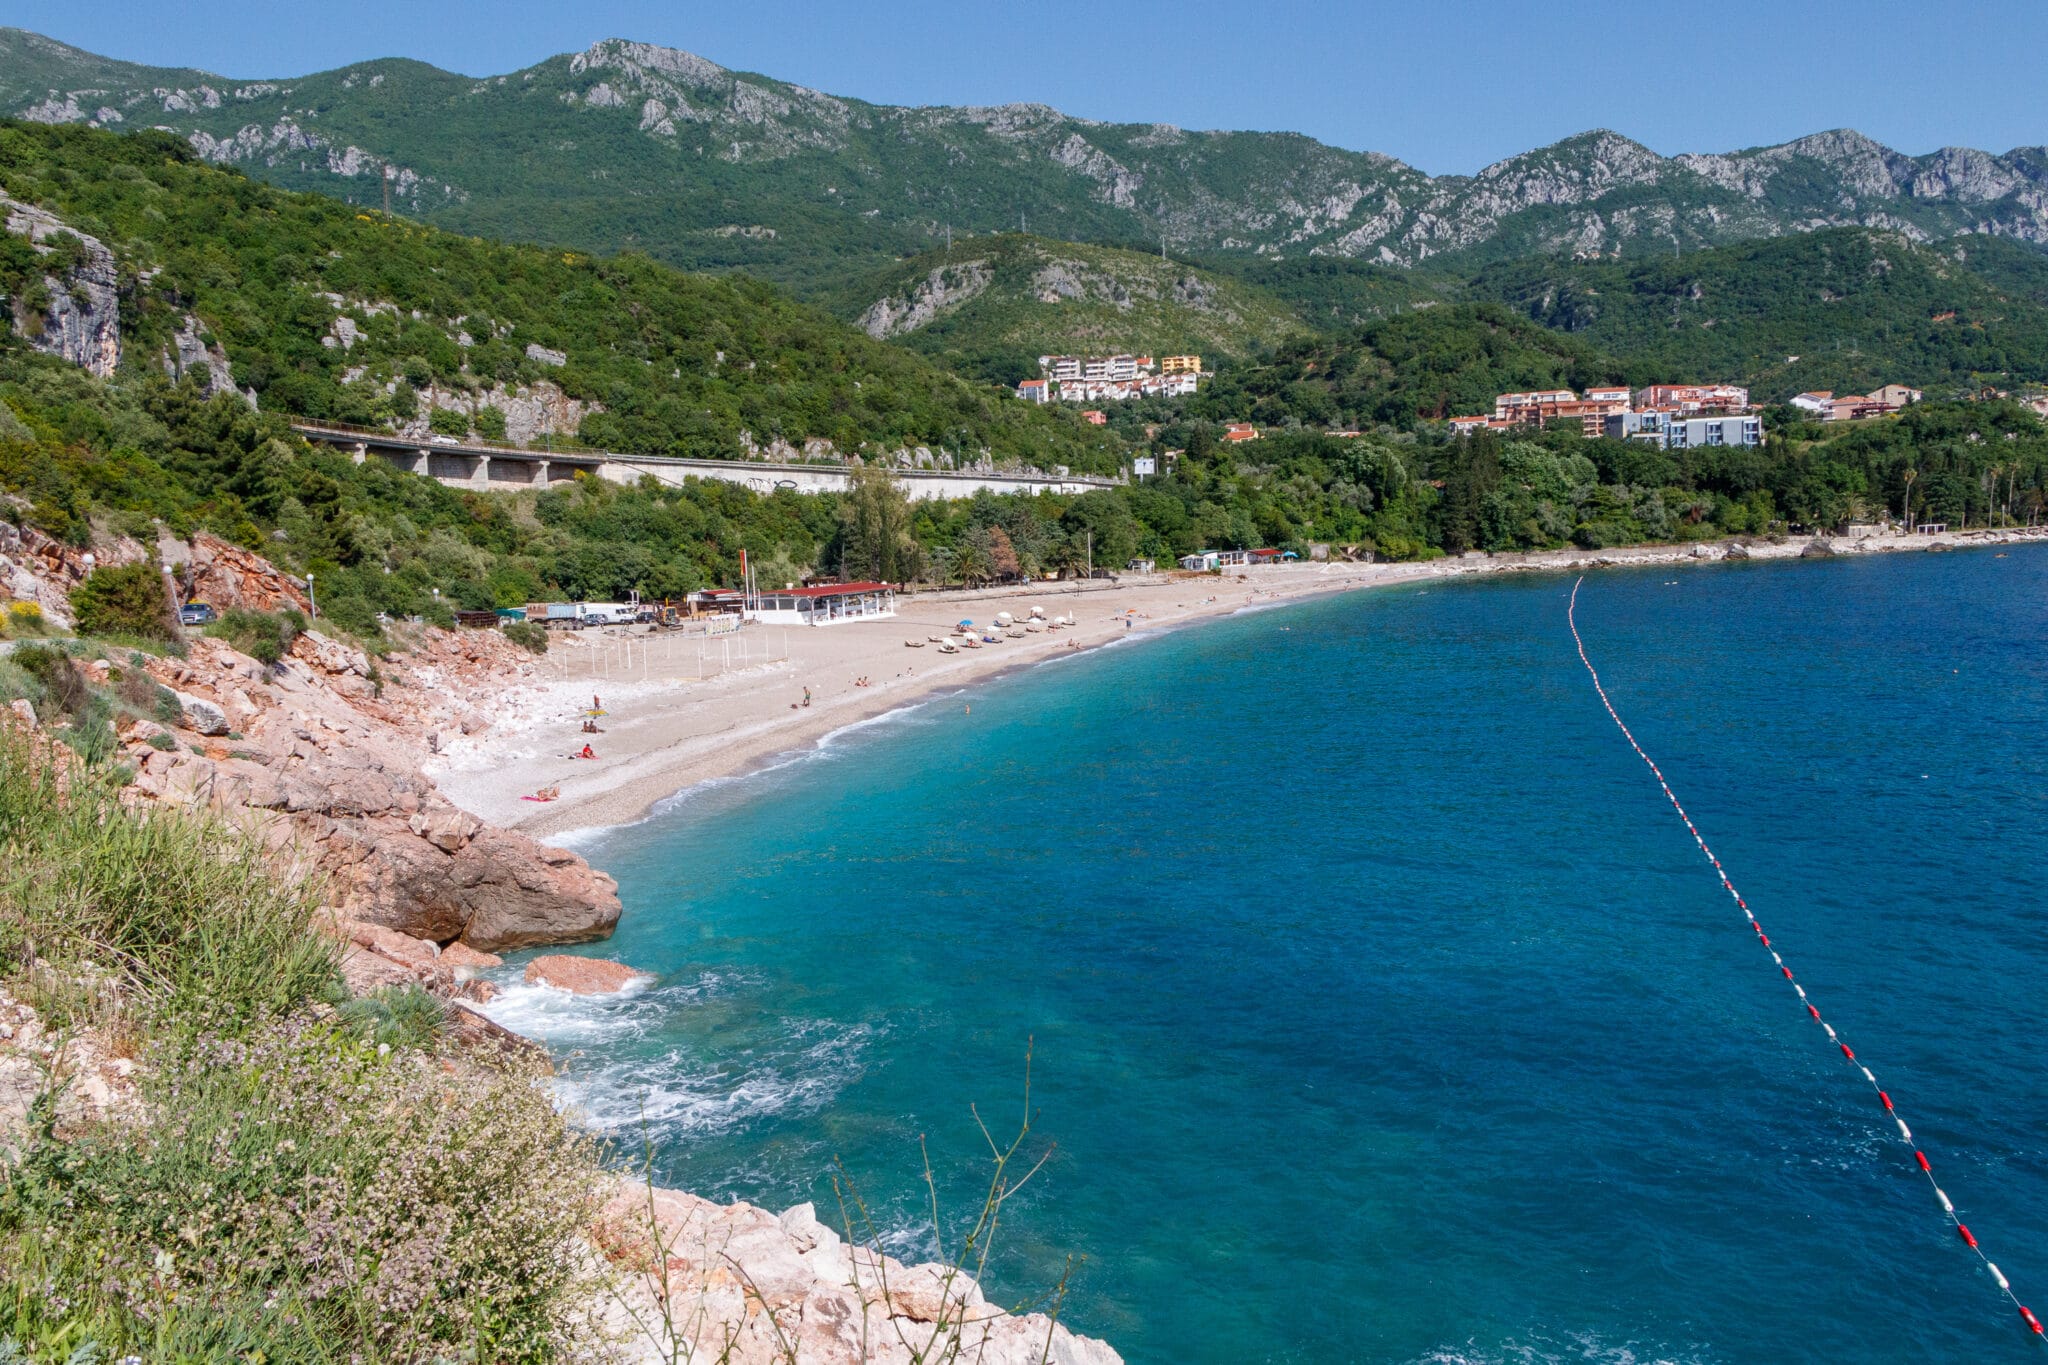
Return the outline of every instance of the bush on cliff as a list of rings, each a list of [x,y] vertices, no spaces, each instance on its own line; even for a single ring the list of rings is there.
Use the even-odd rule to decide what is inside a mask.
[[[277,877],[256,841],[222,823],[183,812],[128,809],[110,784],[18,731],[0,729],[0,978],[55,1028],[115,1041],[140,1064],[132,1109],[60,1121],[55,1085],[32,1105],[18,1163],[0,1166],[0,1359],[51,1363],[122,1358],[288,1362],[576,1359],[595,1280],[579,1239],[593,1216],[601,1169],[593,1143],[556,1110],[543,1076],[518,1064],[457,1063],[439,1054],[438,1003],[401,990],[340,1013],[333,945],[312,929],[317,889]]]
[[[273,667],[281,662],[307,624],[305,618],[295,610],[275,613],[232,607],[206,633],[227,641],[237,649],[262,663]]]
[[[546,627],[537,623],[513,621],[503,626],[503,634],[510,641],[538,655],[545,655],[549,650],[550,637]]]
[[[209,1037],[171,1055],[156,1054],[143,1092],[144,1124],[102,1126],[68,1142],[38,1141],[0,1201],[0,1268],[16,1285],[49,1287],[0,1297],[0,1331],[20,1340],[94,1341],[109,1358],[132,1352],[156,1359],[334,1362],[344,1360],[541,1362],[575,1357],[577,1307],[594,1287],[577,1239],[595,1214],[598,1168],[589,1140],[578,1136],[534,1077],[516,1070],[444,1069],[429,1053],[383,1045],[303,1016],[237,1039]]]
[[[79,634],[163,640],[173,638],[172,620],[161,574],[146,562],[97,568],[69,595]]]

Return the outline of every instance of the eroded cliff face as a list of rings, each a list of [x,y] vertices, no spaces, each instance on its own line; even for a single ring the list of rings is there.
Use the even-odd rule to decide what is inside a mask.
[[[14,332],[27,338],[36,349],[58,356],[103,378],[112,376],[121,358],[118,274],[113,255],[99,240],[76,230],[46,211],[0,195],[0,214],[4,214],[7,233],[28,239],[47,266],[39,292],[21,291],[9,301]]]
[[[382,927],[434,947],[459,943],[481,951],[602,938],[610,933],[621,912],[615,883],[574,854],[484,824],[445,799],[422,769],[440,734],[475,733],[489,727],[488,697],[532,672],[531,657],[494,631],[448,632],[426,627],[407,651],[375,659],[314,629],[301,634],[277,665],[263,664],[216,638],[193,638],[186,656],[148,659],[145,670],[176,697],[175,715],[127,724],[118,737],[135,776],[128,792],[138,802],[211,808],[259,835],[293,875],[317,879],[337,921]],[[304,586],[252,552],[202,533],[189,544],[160,540],[157,554],[203,601],[267,611],[309,608]],[[69,623],[68,594],[88,573],[86,554],[31,529],[0,521],[0,600],[34,601],[54,625]],[[95,546],[99,564],[139,561],[144,547],[125,539]],[[83,662],[89,677],[106,684],[119,664],[110,659]]]
[[[437,730],[477,732],[490,722],[468,703],[527,667],[495,632],[429,632],[413,654],[377,661],[313,630],[302,634],[281,664],[269,667],[214,639],[195,640],[186,659],[152,660],[149,673],[179,696],[183,714],[173,727],[137,721],[120,736],[137,773],[132,790],[141,801],[210,806],[256,829],[280,857],[323,882],[323,896],[345,920],[380,926],[437,946],[459,942],[482,952],[608,936],[621,911],[615,883],[574,854],[484,824],[443,798],[421,768]]]

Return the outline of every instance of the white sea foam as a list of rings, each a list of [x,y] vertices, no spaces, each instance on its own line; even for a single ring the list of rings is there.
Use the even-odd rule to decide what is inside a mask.
[[[1590,1331],[1553,1336],[1540,1332],[1527,1339],[1512,1339],[1491,1347],[1471,1343],[1433,1348],[1415,1359],[1412,1365],[1707,1365],[1716,1358],[1697,1346],[1678,1351],[1631,1342],[1613,1343]]]
[[[806,1046],[744,1051],[732,1062],[701,1058],[682,1048],[670,1048],[658,1054],[615,1058],[580,1071],[572,1059],[557,1083],[558,1095],[603,1131],[625,1134],[643,1131],[660,1142],[722,1134],[764,1119],[811,1116],[824,1110],[864,1070],[874,1031],[866,1025],[828,1026],[807,1021],[789,1022],[780,1041],[800,1045],[808,1034],[820,1034]]]
[[[558,1059],[557,1096],[602,1130],[625,1134],[644,1131],[662,1141],[727,1132],[763,1118],[811,1115],[823,1109],[864,1070],[876,1029],[797,1018],[762,1024],[765,1036],[726,1054],[685,1041],[664,1045],[662,1034],[683,1015],[760,985],[751,974],[705,971],[692,978],[642,983],[610,995],[580,995],[512,981],[484,1009],[495,1022],[547,1044]]]

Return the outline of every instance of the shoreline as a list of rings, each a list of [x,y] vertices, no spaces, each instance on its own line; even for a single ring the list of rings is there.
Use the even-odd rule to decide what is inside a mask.
[[[822,745],[841,732],[1037,663],[1263,607],[1412,582],[1518,573],[1949,550],[2048,541],[2047,526],[1851,540],[1791,536],[1778,543],[1718,541],[1594,550],[1510,552],[1398,563],[1253,566],[1222,575],[1159,575],[900,597],[897,617],[825,627],[749,627],[742,636],[706,643],[645,635],[557,637],[535,680],[509,686],[482,703],[496,710],[499,722],[474,737],[455,737],[426,768],[445,797],[485,822],[555,844],[576,841],[652,818],[658,806],[710,782],[747,777]],[[926,642],[962,619],[985,621],[1004,609],[1023,617],[1034,604],[1075,625],[944,656]],[[585,708],[609,692],[598,736],[579,731]],[[600,755],[595,766],[563,752],[586,742]],[[560,798],[543,804],[522,799],[546,785],[559,787]],[[746,655],[735,667],[724,658],[735,639]],[[1833,549],[1810,551],[1817,539]]]

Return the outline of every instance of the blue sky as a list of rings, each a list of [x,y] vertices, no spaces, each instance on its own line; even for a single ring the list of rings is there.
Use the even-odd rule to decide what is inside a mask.
[[[406,55],[469,74],[499,74],[612,35],[686,48],[724,64],[878,102],[913,104],[1037,101],[1092,118],[1302,132],[1339,146],[1387,152],[1433,173],[1461,172],[1592,127],[1610,127],[1664,152],[1729,150],[1847,125],[1913,154],[1956,143],[1996,151],[2048,142],[2048,84],[2039,50],[2042,0],[1775,0],[1699,4],[1466,0],[1107,3],[1052,0],[1002,6],[958,0],[720,0],[452,0],[326,0],[8,0],[4,20],[116,58],[248,77],[294,75],[376,56]]]

